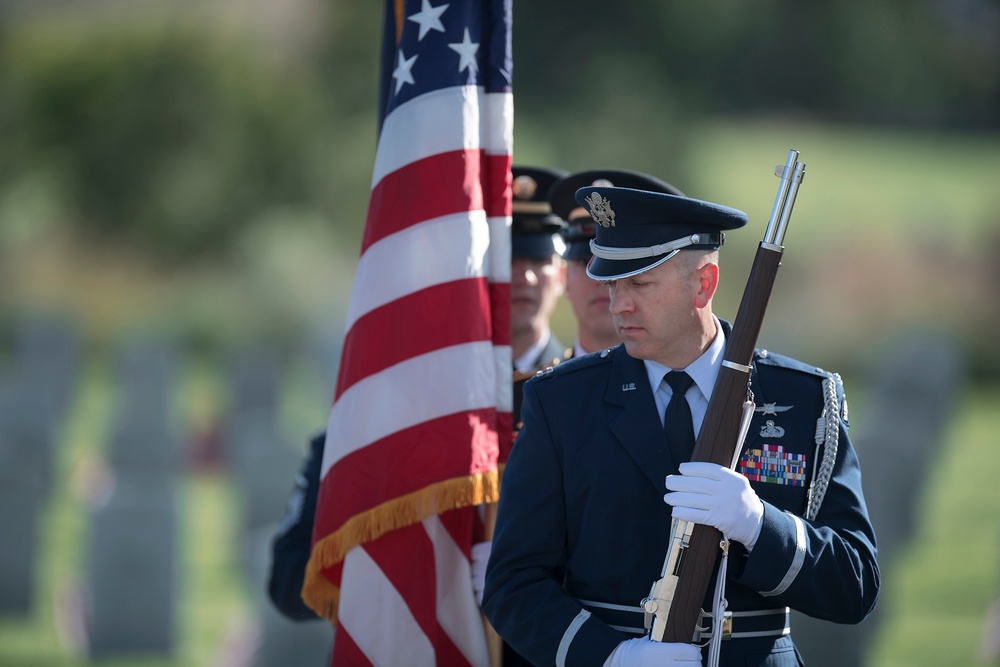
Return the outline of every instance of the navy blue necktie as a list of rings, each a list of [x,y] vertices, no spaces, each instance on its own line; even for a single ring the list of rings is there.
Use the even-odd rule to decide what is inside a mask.
[[[672,387],[673,393],[665,411],[664,426],[666,442],[676,465],[690,460],[695,444],[695,440],[692,415],[689,404],[685,395],[687,391],[693,384],[693,380],[685,371],[671,371],[666,374],[664,381]]]

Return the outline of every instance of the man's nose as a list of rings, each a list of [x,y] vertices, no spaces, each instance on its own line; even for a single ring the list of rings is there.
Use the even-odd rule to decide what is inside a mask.
[[[538,281],[536,273],[530,265],[522,264],[514,264],[512,267],[512,282],[516,284],[536,285]]]
[[[625,312],[631,308],[631,301],[622,291],[615,289],[609,289],[610,302],[609,309],[613,315],[619,314]]]

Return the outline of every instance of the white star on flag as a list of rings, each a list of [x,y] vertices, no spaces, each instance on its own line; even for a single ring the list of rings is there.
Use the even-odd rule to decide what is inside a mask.
[[[480,44],[471,42],[469,30],[465,28],[463,41],[459,43],[449,43],[448,46],[460,55],[458,70],[461,71],[468,68],[472,71],[478,71],[478,66],[476,60],[476,54]]]
[[[393,72],[392,76],[396,83],[395,88],[395,93],[398,94],[405,83],[414,84],[415,82],[411,70],[418,56],[416,55],[408,59],[406,59],[401,49],[398,53],[398,60],[396,69]]]
[[[432,7],[429,0],[422,0],[422,4],[421,11],[407,19],[420,25],[418,41],[422,40],[427,33],[432,29],[445,32],[444,26],[440,19],[440,17],[449,5],[445,4],[436,7]]]

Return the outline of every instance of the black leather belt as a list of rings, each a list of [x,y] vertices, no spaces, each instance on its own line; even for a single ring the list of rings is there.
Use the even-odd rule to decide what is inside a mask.
[[[790,634],[790,609],[786,607],[771,609],[725,612],[723,621],[722,640],[759,637],[782,636]],[[630,634],[642,636],[647,632],[643,625],[643,609],[637,606],[625,605],[577,599],[583,606],[594,615],[615,629]],[[711,639],[712,633],[712,615],[702,610],[698,624],[704,631],[695,630],[694,644]]]
[[[732,639],[783,636],[790,633],[790,611],[788,607],[773,609],[725,612],[722,625],[722,640]],[[695,643],[712,638],[712,615],[702,610],[698,626],[705,631],[696,630]]]

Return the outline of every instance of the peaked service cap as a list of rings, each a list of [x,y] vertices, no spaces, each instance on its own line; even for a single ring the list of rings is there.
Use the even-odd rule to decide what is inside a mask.
[[[597,169],[573,173],[562,178],[553,185],[548,196],[553,212],[567,223],[562,233],[567,246],[563,256],[567,260],[589,260],[592,255],[589,242],[595,237],[596,224],[587,209],[577,203],[575,193],[579,188],[591,185],[621,187],[684,196],[684,193],[674,186],[653,176],[636,171],[616,169]]]
[[[718,249],[724,242],[724,230],[740,228],[749,220],[744,212],[723,205],[676,195],[627,188],[588,186],[578,189],[575,196],[577,202],[588,210],[596,223],[596,237],[590,243],[594,256],[587,268],[588,275],[595,280],[617,280],[647,271],[665,262],[682,249]]]
[[[563,221],[553,213],[547,197],[550,187],[568,172],[556,169],[513,165],[512,170],[512,200],[511,253],[514,258],[546,259],[555,254],[562,254],[563,244],[560,233],[564,225]]]

